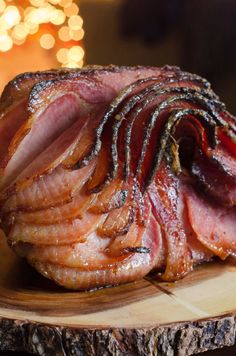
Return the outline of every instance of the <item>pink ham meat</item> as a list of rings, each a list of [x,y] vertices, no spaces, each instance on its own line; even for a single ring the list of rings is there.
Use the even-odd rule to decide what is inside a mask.
[[[9,244],[16,253],[23,257],[42,274],[69,289],[87,289],[133,281],[155,271],[161,280],[174,281],[185,276],[198,264],[217,258],[225,259],[229,256],[236,256],[236,122],[234,117],[228,113],[205,79],[182,71],[176,67],[92,67],[79,70],[54,70],[45,72],[27,73],[17,77],[6,86],[0,101],[0,221]]]

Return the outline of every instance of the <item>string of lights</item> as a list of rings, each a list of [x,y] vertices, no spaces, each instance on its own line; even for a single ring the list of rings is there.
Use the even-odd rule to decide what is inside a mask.
[[[82,40],[84,36],[83,24],[83,20],[79,14],[79,6],[72,0],[23,0],[19,1],[15,0],[0,0],[0,52],[5,52],[9,51],[15,46],[21,46],[30,38],[35,41],[39,41],[40,46],[46,50],[51,50],[56,46],[56,58],[62,67],[67,67],[74,68],[83,66],[84,53],[84,49],[78,42]]]

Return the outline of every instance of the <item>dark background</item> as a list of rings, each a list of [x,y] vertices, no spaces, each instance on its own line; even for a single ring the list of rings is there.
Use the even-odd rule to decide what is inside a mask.
[[[236,0],[231,0],[105,0],[79,0],[81,14],[84,20],[85,36],[84,40],[86,55],[86,64],[118,64],[135,65],[139,64],[160,66],[166,64],[178,65],[185,70],[195,72],[207,78],[212,84],[214,89],[226,104],[232,113],[236,114],[236,71],[235,67],[236,59]]]

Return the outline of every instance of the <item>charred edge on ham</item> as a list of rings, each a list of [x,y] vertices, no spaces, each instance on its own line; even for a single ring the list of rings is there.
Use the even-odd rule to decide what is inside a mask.
[[[171,139],[173,130],[180,120],[189,115],[193,115],[196,119],[196,116],[198,119],[207,130],[208,136],[208,140],[210,147],[214,148],[217,142],[215,130],[216,124],[213,118],[208,113],[201,110],[186,109],[181,111],[174,110],[166,124],[161,137],[160,142],[157,146],[155,151],[154,158],[152,164],[152,168],[149,176],[147,179],[146,186],[145,188],[149,186],[152,182],[158,168],[164,156],[166,157],[168,163],[174,159],[173,163],[175,167],[178,166],[178,162],[175,161],[175,157],[171,151],[166,150],[167,145],[169,140]],[[176,151],[178,148],[177,143],[176,145]]]
[[[126,88],[113,100],[96,131],[96,142],[91,152],[81,161],[74,166],[75,170],[84,165],[88,164],[93,157],[99,153],[102,145],[102,134],[105,126],[110,120],[114,120],[112,133],[111,156],[111,169],[103,183],[96,187],[96,191],[101,190],[105,184],[114,179],[118,171],[118,149],[117,144],[120,128],[124,119],[127,124],[124,142],[126,160],[124,164],[124,177],[127,178],[129,174],[130,152],[130,147],[133,124],[139,113],[146,108],[147,105],[153,101],[159,96],[167,94],[175,94],[159,104],[152,114],[145,128],[145,135],[143,141],[142,149],[136,173],[136,177],[140,174],[142,165],[153,129],[162,111],[171,108],[171,104],[182,101],[200,105],[207,112],[185,111],[181,118],[188,115],[195,115],[205,128],[207,132],[209,143],[213,149],[216,143],[215,127],[217,124],[228,128],[229,124],[225,122],[218,112],[226,107],[219,101],[217,96],[212,91],[208,82],[200,77],[186,73],[181,73],[168,78],[164,78],[161,83],[159,78],[152,77],[137,81]],[[163,157],[163,153],[171,137],[171,131],[178,121],[179,114],[176,112],[176,122],[171,127],[167,126],[162,138],[160,147],[157,148],[155,158],[152,165],[153,168],[147,181],[144,191],[148,188]],[[189,81],[193,87],[197,84],[200,88],[176,87],[177,86],[162,88],[169,84],[173,85],[174,83]],[[132,92],[141,85],[149,82],[154,83],[132,96]],[[132,117],[130,121],[128,115],[132,113]],[[124,106],[119,111],[119,108],[124,102]],[[127,101],[125,101],[130,94],[131,96]],[[169,162],[171,159],[171,151],[169,157]],[[140,105],[133,111],[136,105]],[[176,167],[176,161],[172,163]],[[177,112],[181,112],[180,108]]]
[[[128,247],[124,249],[123,248],[123,253],[128,253],[126,254],[133,253],[139,253],[143,254],[141,253],[145,254],[150,253],[150,248],[148,248],[144,246],[139,246],[141,247]]]
[[[236,131],[235,118],[229,114],[206,80],[172,67],[165,67],[149,76],[150,71],[142,78],[137,67],[129,70],[138,72],[129,81],[112,90],[112,96],[101,97],[102,115],[97,117],[101,121],[95,121],[88,150],[82,150],[84,156],[79,156],[65,167],[59,163],[61,170],[57,178],[61,178],[62,174],[78,174],[81,167],[91,169],[79,190],[72,193],[73,188],[63,191],[63,196],[58,198],[55,192],[47,199],[47,192],[36,186],[34,193],[43,202],[38,215],[29,214],[29,206],[19,205],[21,199],[12,193],[16,200],[8,200],[10,210],[1,211],[2,225],[13,248],[35,265],[40,265],[40,272],[48,276],[47,268],[58,267],[59,274],[67,267],[69,279],[80,289],[132,280],[143,276],[152,270],[165,271],[161,278],[165,280],[175,280],[182,277],[193,268],[194,264],[210,260],[214,253],[224,259],[234,251],[228,247],[221,246],[221,236],[218,232],[209,237],[209,241],[204,241],[206,234],[201,237],[201,226],[195,223],[196,218],[193,205],[197,203],[202,210],[205,204],[210,212],[215,212],[228,224],[227,215],[236,205],[236,186],[235,141]],[[45,99],[42,93],[46,90],[52,100],[61,89],[60,84],[64,83],[65,94],[67,82],[74,81],[94,85],[99,92],[103,85],[96,76],[100,73],[107,74],[125,72],[127,67],[96,67],[75,71],[65,70],[23,75],[12,81],[5,90],[0,105],[4,115],[3,100],[7,93],[12,94],[30,81],[38,80],[29,90],[28,110],[33,117]],[[180,153],[185,149],[181,139],[188,139],[192,150],[186,160],[191,160],[188,167]],[[33,170],[35,182],[56,172],[56,164],[47,175],[45,170],[40,177]],[[82,284],[87,272],[91,272],[94,279]],[[52,278],[61,284],[69,286],[69,282],[60,283],[53,268]],[[24,186],[31,177],[22,177],[19,172],[20,179],[25,179],[20,189],[24,190]],[[216,193],[218,183],[222,195],[227,195],[220,200]],[[46,205],[48,209],[46,220],[41,218]],[[8,188],[13,191],[16,184],[13,179]],[[222,158],[225,148],[228,149],[225,162]],[[212,167],[209,177],[206,162]],[[200,184],[205,185],[205,190],[199,191]],[[59,223],[49,219],[54,215]],[[80,276],[76,283],[73,276]],[[69,218],[63,218],[66,210]],[[228,236],[234,230],[230,226]],[[59,90],[51,93],[54,86]],[[81,173],[80,182],[86,173]],[[3,196],[3,205],[8,196]],[[56,206],[59,210],[49,211]],[[88,99],[85,108],[91,104]],[[104,169],[99,172],[100,163]],[[196,243],[191,250],[190,243]],[[74,177],[71,184],[77,183]],[[8,104],[11,109],[11,98]]]
[[[102,134],[105,126],[115,115],[121,118],[124,116],[119,113],[118,108],[133,90],[137,88],[142,84],[155,81],[155,80],[159,81],[161,76],[157,78],[153,77],[138,80],[138,81],[123,89],[120,93],[112,102],[109,107],[96,131],[96,140],[94,145],[92,149],[86,157],[85,157],[74,166],[74,170],[80,168],[84,165],[88,164],[95,155],[97,155],[100,150],[102,144],[101,139]],[[163,79],[171,82],[174,75],[177,77],[176,81],[183,80],[188,80],[196,83],[202,86],[206,89],[210,88],[209,82],[205,79],[193,74],[182,72],[176,67],[174,67],[175,73],[169,78]],[[172,69],[172,67],[166,66],[162,70],[164,74],[167,69]],[[117,169],[116,163],[113,161],[113,169]],[[218,98],[212,91],[212,97]],[[132,109],[132,103],[130,109]],[[115,131],[119,129],[118,127]],[[113,148],[114,152],[116,150]],[[108,181],[110,178],[108,176]]]

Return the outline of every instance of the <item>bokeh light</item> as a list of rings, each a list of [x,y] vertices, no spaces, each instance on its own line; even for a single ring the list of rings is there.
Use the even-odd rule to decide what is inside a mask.
[[[69,27],[67,26],[63,26],[63,28],[62,26],[58,32],[58,35],[61,40],[65,42],[69,41],[72,37],[71,35],[73,35],[69,32],[71,31]]]
[[[0,51],[5,52],[11,49],[13,45],[13,42],[10,36],[9,37],[7,33],[5,33],[0,34]]]
[[[40,44],[42,48],[46,49],[50,49],[54,47],[55,43],[55,38],[50,34],[45,34],[41,36],[40,40]]]
[[[80,67],[83,63],[84,51],[78,42],[82,40],[84,36],[83,24],[83,20],[79,14],[79,7],[74,0],[27,0],[20,2],[16,0],[0,0],[0,52],[6,52],[12,49],[15,45],[19,47],[30,40],[39,42],[41,48],[45,50],[53,50],[57,60],[62,66],[75,67]]]
[[[66,48],[60,48],[62,49],[58,50],[57,55],[57,60],[62,64],[66,64],[68,62],[69,58],[68,53],[69,55],[69,50]]]
[[[78,6],[74,3],[73,3],[66,5],[64,9],[64,12],[67,17],[72,17],[70,16],[77,15],[79,11],[79,10]]]
[[[81,17],[82,16],[74,15],[70,17],[68,21],[69,27],[73,30],[77,30],[81,29],[83,25],[83,21]]]

